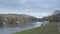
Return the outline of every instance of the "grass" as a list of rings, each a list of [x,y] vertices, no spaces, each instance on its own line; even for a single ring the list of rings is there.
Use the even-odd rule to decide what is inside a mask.
[[[45,26],[35,28],[28,30],[20,32],[14,33],[15,34],[59,34],[58,30],[57,29],[57,24],[55,23],[50,23],[52,24],[43,25]]]

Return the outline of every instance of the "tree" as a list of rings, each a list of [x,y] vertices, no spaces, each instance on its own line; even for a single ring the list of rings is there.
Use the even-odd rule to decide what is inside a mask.
[[[53,14],[55,15],[60,14],[60,10],[55,10]]]
[[[2,15],[0,15],[0,26],[4,25],[3,24]]]
[[[53,16],[55,21],[58,22],[60,21],[60,10],[55,10]]]
[[[16,18],[12,17],[8,17],[8,22],[12,24],[16,21]]]

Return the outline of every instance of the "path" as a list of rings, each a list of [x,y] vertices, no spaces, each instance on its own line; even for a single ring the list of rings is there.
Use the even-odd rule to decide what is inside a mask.
[[[57,26],[58,31],[60,32],[60,23],[58,23]]]

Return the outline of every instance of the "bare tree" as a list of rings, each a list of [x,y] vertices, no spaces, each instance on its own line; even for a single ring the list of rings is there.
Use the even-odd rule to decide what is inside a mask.
[[[3,23],[2,19],[2,15],[0,15],[0,26],[4,25],[3,24],[2,21]]]

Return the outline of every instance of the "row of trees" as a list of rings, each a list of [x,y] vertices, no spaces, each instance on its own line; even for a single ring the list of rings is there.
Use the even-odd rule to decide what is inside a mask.
[[[5,21],[9,26],[9,24],[12,25],[16,25],[17,23],[15,22],[19,21],[21,26],[23,23],[23,26],[26,22],[27,23],[33,22],[37,20],[37,18],[32,16],[26,15],[22,14],[24,15],[13,14],[9,14],[7,15],[0,15],[0,25],[4,24],[1,22]]]
[[[14,16],[14,15],[13,16],[10,16],[8,17],[8,21],[11,22],[11,23],[15,21],[20,21],[20,22],[32,22],[32,21],[36,21],[37,19],[36,17],[33,17],[33,16],[28,16],[27,18],[26,15],[25,16]],[[14,17],[13,16],[14,16]]]
[[[53,14],[49,16],[44,17],[43,16],[42,21],[46,21],[55,22],[60,22],[60,10],[55,10]]]

